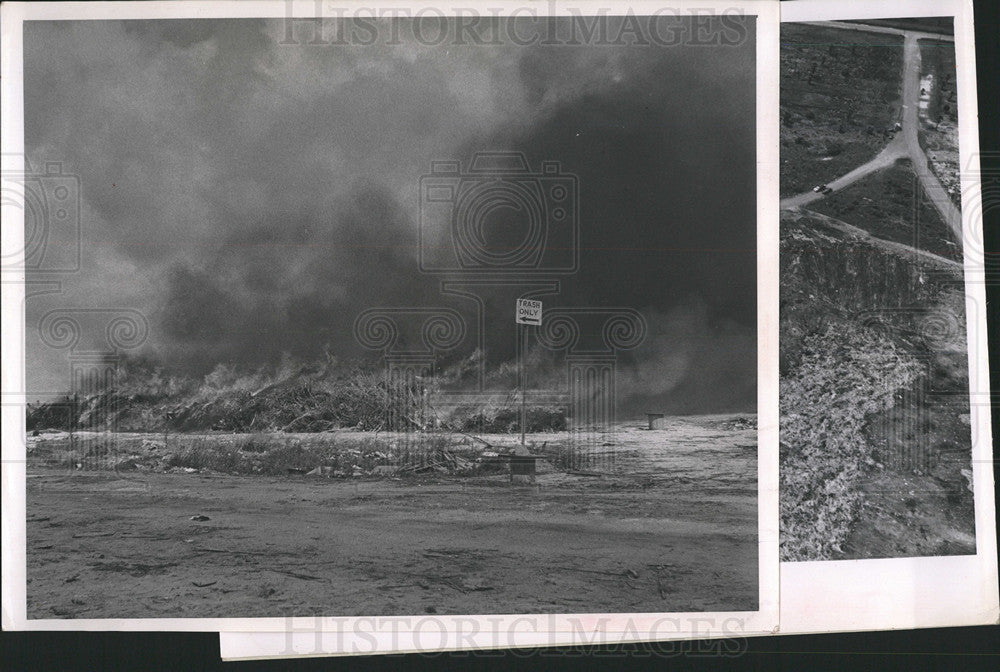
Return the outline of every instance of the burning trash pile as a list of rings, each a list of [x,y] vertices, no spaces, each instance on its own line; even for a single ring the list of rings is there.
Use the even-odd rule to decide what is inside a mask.
[[[345,429],[374,432],[442,430],[484,433],[515,433],[520,431],[520,410],[513,397],[499,403],[484,399],[481,403],[442,409],[434,408],[442,380],[430,377],[406,383],[387,380],[383,372],[353,366],[315,365],[278,371],[245,373],[222,364],[202,379],[183,376],[167,376],[158,369],[150,370],[138,365],[125,366],[108,388],[95,394],[67,396],[55,401],[29,404],[26,419],[28,432],[48,429],[129,432],[192,432],[219,431],[239,433],[273,432],[314,433]],[[565,431],[568,417],[564,408],[532,406],[527,409],[528,432]]]

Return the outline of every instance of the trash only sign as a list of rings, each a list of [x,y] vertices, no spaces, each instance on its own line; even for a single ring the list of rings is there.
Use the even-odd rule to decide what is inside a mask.
[[[516,306],[516,323],[520,324],[535,325],[537,326],[541,324],[542,312],[542,302],[538,300],[518,298]]]

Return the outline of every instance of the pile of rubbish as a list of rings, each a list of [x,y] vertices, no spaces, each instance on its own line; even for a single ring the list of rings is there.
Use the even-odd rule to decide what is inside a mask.
[[[493,473],[505,469],[506,457],[504,451],[488,450],[490,444],[448,443],[432,435],[414,441],[391,439],[333,440],[319,436],[314,440],[297,438],[285,439],[279,435],[244,437],[225,435],[186,436],[165,434],[157,438],[146,435],[120,435],[87,432],[79,433],[46,430],[28,438],[28,459],[31,464],[74,470],[132,471],[162,473],[222,473],[240,475],[297,475],[345,478],[446,474],[464,475]]]
[[[726,430],[735,431],[753,429],[758,429],[757,417],[752,417],[742,416],[734,419],[723,422],[721,428]]]

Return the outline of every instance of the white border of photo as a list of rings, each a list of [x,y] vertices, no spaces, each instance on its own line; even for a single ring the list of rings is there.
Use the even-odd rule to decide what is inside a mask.
[[[985,306],[985,279],[982,258],[966,253],[965,262],[966,308],[969,344],[970,390],[976,542],[977,555],[837,561],[781,562],[781,630],[783,634],[957,626],[998,623],[997,556],[986,317],[977,307]],[[781,22],[803,22],[884,18],[953,17],[956,54],[963,228],[967,252],[971,241],[982,241],[982,212],[979,187],[979,155],[973,13],[971,0],[938,0],[849,2],[844,0],[798,0],[782,3]]]
[[[757,611],[623,614],[561,614],[462,616],[431,615],[358,618],[312,618],[28,619],[26,608],[24,325],[23,320],[24,278],[4,278],[2,307],[3,401],[2,527],[3,629],[44,630],[158,630],[257,633],[223,638],[226,654],[237,657],[265,655],[289,655],[293,649],[303,655],[314,655],[533,646],[579,643],[674,640],[709,637],[733,638],[774,632],[778,625],[778,276],[778,137],[778,1],[685,2],[668,6],[645,0],[630,2],[501,2],[489,3],[490,10],[536,12],[537,16],[570,14],[570,10],[594,15],[600,9],[650,15],[654,12],[727,12],[757,15],[757,136],[758,400],[759,440],[758,478],[759,602]],[[289,17],[315,17],[319,6],[324,16],[334,16],[335,4],[306,0],[266,2],[192,2],[103,3],[4,3],[2,7],[3,169],[22,170],[13,160],[23,154],[22,22],[26,20]],[[468,2],[367,2],[347,7],[432,7],[455,13],[470,6]],[[23,249],[23,220],[2,222],[3,248]]]

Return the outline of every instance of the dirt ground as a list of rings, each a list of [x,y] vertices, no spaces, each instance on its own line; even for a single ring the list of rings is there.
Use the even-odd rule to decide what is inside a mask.
[[[633,423],[619,427],[605,450],[615,450],[615,469],[600,475],[561,472],[544,465],[534,485],[512,486],[504,474],[468,476],[435,474],[408,478],[368,479],[244,476],[210,473],[87,472],[29,465],[27,494],[28,610],[29,618],[208,617],[311,615],[395,615],[428,613],[651,612],[755,609],[757,604],[756,428],[733,428],[725,416],[672,418],[664,429],[648,431]]]
[[[872,477],[860,485],[866,496],[865,509],[861,518],[853,528],[844,546],[844,554],[830,559],[857,559],[957,555],[975,555],[976,549],[972,493],[963,485],[972,481],[961,479],[961,484],[947,481],[928,475],[886,473]]]

